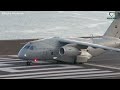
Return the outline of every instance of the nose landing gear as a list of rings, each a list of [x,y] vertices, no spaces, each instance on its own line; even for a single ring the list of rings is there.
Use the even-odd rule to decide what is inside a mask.
[[[32,61],[28,60],[26,63],[27,67],[28,66],[32,65]]]

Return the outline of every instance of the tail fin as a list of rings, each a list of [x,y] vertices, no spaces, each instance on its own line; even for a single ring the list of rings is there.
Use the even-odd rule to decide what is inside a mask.
[[[104,35],[105,36],[113,37],[120,38],[120,11],[116,11],[114,12],[115,14],[114,21],[113,21],[107,30]],[[110,13],[109,12],[109,14],[110,14]],[[111,15],[111,17],[112,17],[112,16]]]

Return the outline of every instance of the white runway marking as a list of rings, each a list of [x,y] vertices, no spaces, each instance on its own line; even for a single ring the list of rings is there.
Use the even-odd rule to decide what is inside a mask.
[[[8,61],[10,62],[6,61],[0,61],[0,63],[11,63],[22,62],[27,62],[25,61],[21,61],[17,60],[19,61]]]
[[[85,63],[85,65],[95,66],[105,68],[113,69],[120,70],[120,68],[115,67],[111,66],[100,65],[96,64]]]
[[[22,60],[18,59],[19,60],[14,59],[10,59],[8,60],[0,60],[0,63],[15,63],[22,62],[26,62],[26,60]],[[33,61],[31,62],[38,64],[36,63],[40,64],[38,63],[45,64],[55,64],[55,62],[53,61],[38,61],[37,63]],[[69,64],[65,64],[63,65],[67,65]]]
[[[70,73],[65,73],[64,71],[63,73],[57,73],[57,74],[50,74],[49,73],[47,74],[47,71],[45,75],[37,75],[35,74],[33,76],[30,76],[28,75],[28,76],[22,76],[22,77],[10,77],[10,79],[22,79],[23,78],[24,79],[24,78],[37,78],[38,76],[39,78],[48,78],[48,77],[52,77],[55,78],[56,76],[58,77],[58,76],[61,76],[63,79],[64,75],[72,76],[71,75],[77,75],[77,74],[94,74],[94,73],[97,74],[97,73],[107,73],[112,71],[92,71],[92,72],[70,72]],[[41,74],[40,72],[39,74]],[[31,74],[30,74],[31,75]],[[47,74],[47,75],[46,74]],[[9,79],[9,78],[8,79]]]
[[[107,77],[108,76],[109,78],[110,74],[112,78],[112,75],[116,75],[120,75],[120,73],[102,73],[96,74],[92,73],[89,75],[79,75],[71,76],[67,76],[55,77],[46,77],[46,79],[62,79],[66,78],[64,79],[72,78],[76,78],[77,80],[77,78],[81,79],[87,77],[91,78],[92,80],[92,78],[98,76],[96,77],[100,76],[100,77],[104,76],[102,77],[106,76]],[[115,76],[113,76],[113,77],[114,77]],[[39,76],[39,78],[40,78],[40,77]],[[44,77],[44,79],[45,79],[45,78]]]
[[[9,72],[9,69],[11,70],[14,72],[22,72],[35,71],[41,71],[45,70],[43,71],[50,70],[60,70],[63,69],[61,70],[66,69],[78,69],[78,67],[57,67],[51,68],[53,67],[49,68],[44,68],[40,69],[42,68],[37,69],[33,69],[25,70],[18,70],[14,69],[11,67],[9,68],[5,68],[0,68],[0,70],[5,71],[5,70],[8,72]],[[8,70],[6,70],[7,69],[8,69]],[[92,70],[92,69],[91,68],[91,70]],[[10,72],[11,72],[11,71],[10,71]]]
[[[107,78],[105,79],[109,78],[112,79],[110,78],[119,77],[120,76],[120,72],[119,74],[117,73],[112,74],[111,72],[112,75],[103,75],[99,76],[87,77],[81,79],[97,79],[95,78],[100,79],[104,79]],[[76,79],[80,79],[80,77],[75,77],[77,78],[73,78]]]
[[[18,69],[27,68],[25,69],[29,68],[33,68],[38,67],[40,68],[45,67],[43,68],[47,67],[49,67],[53,66],[51,67],[58,66],[66,66],[61,64],[60,65],[58,64],[50,64],[48,65],[40,65],[28,66],[23,66],[11,67],[10,68],[14,69]],[[80,68],[82,68],[81,66]]]
[[[53,64],[49,62],[41,61],[40,60],[40,65],[38,64],[39,65],[27,66],[21,66],[18,64],[20,63],[24,63],[24,61],[14,59],[8,60],[2,59],[4,60],[0,60],[0,71],[2,71],[8,74],[3,75],[0,75],[0,79],[20,79],[27,78],[44,79],[64,79],[71,78],[80,79],[78,78],[82,79],[87,78],[89,79],[94,78],[99,78],[103,77],[103,78],[108,76],[109,77],[116,76],[120,75],[120,73],[116,72],[113,71],[113,68],[113,67],[101,65],[91,64],[86,63],[85,65],[80,66],[76,65],[60,64]],[[16,66],[15,64],[19,65],[19,66]],[[120,70],[118,67],[117,70],[119,69]],[[105,70],[103,69],[106,68]],[[115,67],[114,69],[116,69]],[[110,70],[111,68],[112,70]],[[7,67],[8,66],[10,67]],[[109,70],[106,70],[107,69]]]
[[[19,71],[14,69],[8,68],[0,68],[1,71],[10,72],[14,73],[12,72],[17,72]]]
[[[88,71],[95,71],[99,69],[84,69],[86,70],[82,69],[84,70],[66,70],[62,71],[64,70],[58,71],[50,71],[52,72],[48,71],[50,72],[46,71],[48,72],[44,71],[32,73],[23,73],[19,74],[5,75],[1,75],[0,78],[3,77],[1,78],[5,77],[3,78],[8,77],[12,77],[10,78],[15,77],[19,77],[28,76],[32,75],[31,76],[35,75],[35,76],[39,74],[40,75],[46,74],[44,75],[48,74],[52,74],[61,73],[59,74],[64,73],[69,73],[67,72],[71,73],[72,71],[72,73],[80,71],[78,72],[84,72],[84,74],[87,70],[89,74],[90,72]]]
[[[8,58],[0,58],[0,60],[20,60],[22,59],[18,59]]]
[[[3,66],[13,66],[10,64],[0,63],[0,67]]]
[[[21,60],[8,60],[10,61],[6,60],[0,60],[0,63],[5,62],[5,63],[8,62],[8,63],[18,61],[19,62]]]

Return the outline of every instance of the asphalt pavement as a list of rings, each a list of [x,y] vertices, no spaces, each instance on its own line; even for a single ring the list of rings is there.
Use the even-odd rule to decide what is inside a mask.
[[[34,63],[30,66],[26,66],[26,61],[18,59],[16,55],[6,55],[0,56],[0,79],[120,79],[120,53],[114,52],[110,52],[103,54],[93,58],[87,63],[83,64],[69,64],[59,63],[59,64],[53,61],[48,61],[50,62],[44,61],[40,61],[36,63]]]

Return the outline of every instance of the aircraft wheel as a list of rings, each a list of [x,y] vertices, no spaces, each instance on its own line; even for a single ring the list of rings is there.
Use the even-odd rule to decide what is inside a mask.
[[[78,64],[83,65],[85,63],[83,62],[76,62],[73,64]]]
[[[81,63],[78,64],[85,64],[81,62]]]
[[[73,64],[77,64],[76,60],[74,60]]]
[[[58,62],[57,60],[56,64],[60,64],[59,60]]]
[[[27,61],[26,64],[28,66],[32,65],[32,62],[31,61]]]

